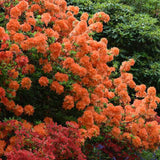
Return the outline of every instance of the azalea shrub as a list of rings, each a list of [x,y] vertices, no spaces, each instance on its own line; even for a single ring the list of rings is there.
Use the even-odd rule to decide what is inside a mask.
[[[114,137],[117,141],[121,141],[130,145],[138,151],[144,150],[155,150],[159,147],[160,126],[154,118],[157,114],[155,111],[160,100],[156,95],[156,89],[153,87],[146,88],[144,84],[138,85],[134,82],[132,73],[128,73],[135,62],[133,58],[123,62],[119,69],[116,68],[111,65],[114,58],[119,55],[119,49],[115,47],[108,49],[107,46],[108,42],[106,38],[101,38],[100,42],[93,39],[94,33],[99,33],[103,31],[103,23],[107,23],[110,19],[109,15],[103,12],[99,12],[95,14],[88,20],[88,13],[83,13],[78,21],[75,17],[79,12],[78,6],[67,6],[66,0],[19,0],[19,2],[10,8],[9,20],[5,27],[0,27],[0,39],[1,43],[0,54],[0,102],[1,108],[0,116],[3,124],[4,118],[14,117],[19,122],[21,118],[33,123],[34,129],[39,119],[40,134],[48,135],[46,133],[47,127],[41,121],[47,116],[52,117],[55,122],[65,125],[67,121],[74,121],[72,124],[80,135],[76,134],[77,140],[83,145],[86,139],[100,135],[100,129],[103,125],[107,130],[107,134]],[[1,127],[0,133],[3,144],[1,148],[1,155],[5,155],[9,157],[28,154],[32,157],[35,150],[27,150],[27,147],[35,147],[38,152],[47,150],[46,156],[53,156],[53,157],[46,157],[52,159],[57,154],[68,156],[67,158],[74,156],[83,156],[78,148],[79,154],[73,150],[77,147],[62,144],[68,139],[55,138],[51,135],[41,138],[36,136],[32,129],[27,136],[23,128],[19,128],[19,134],[33,143],[29,144],[25,147],[22,140],[19,145],[25,148],[18,149],[14,154],[14,149],[7,149],[5,144],[9,142],[7,138],[10,133],[5,128]],[[61,147],[56,154],[53,146],[48,150],[46,149],[47,145],[56,145],[56,140],[61,140],[60,146],[65,148],[65,152],[60,153]],[[45,143],[46,146],[39,147],[40,143]],[[51,126],[56,129],[57,125],[51,124]],[[67,148],[72,150],[72,152],[68,151]]]
[[[76,124],[75,126],[73,122],[66,122],[67,126],[68,127],[64,127],[53,122],[51,118],[47,117],[44,119],[44,123],[41,123],[34,126],[26,121],[24,120],[20,122],[16,120],[11,120],[1,123],[1,129],[3,129],[6,134],[6,135],[2,138],[10,140],[6,142],[4,140],[0,140],[1,148],[0,156],[1,155],[2,157],[3,153],[3,149],[5,148],[5,155],[7,159],[8,160],[17,160],[25,158],[29,160],[34,159],[45,159],[43,160],[50,159],[54,159],[58,160],[67,159],[82,159],[80,160],[86,159],[85,155],[82,153],[81,148],[81,141],[79,133],[77,129],[77,125]]]

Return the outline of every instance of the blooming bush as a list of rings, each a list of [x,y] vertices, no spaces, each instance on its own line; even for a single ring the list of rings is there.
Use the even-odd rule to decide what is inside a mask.
[[[4,132],[10,134],[12,136],[8,137],[6,133],[3,138],[5,139],[9,139],[9,142],[6,143],[5,141],[0,141],[1,145],[1,155],[3,155],[3,151],[5,147],[5,155],[6,156],[8,160],[17,160],[25,158],[29,160],[34,159],[45,159],[43,160],[50,159],[75,159],[81,159],[81,160],[85,159],[85,157],[81,150],[80,137],[77,127],[73,122],[67,122],[67,127],[63,127],[53,122],[51,118],[45,117],[44,122],[34,126],[29,123],[26,121],[20,122],[16,120],[12,120],[5,122],[1,123],[1,129],[3,128]]]
[[[134,82],[132,74],[128,73],[131,67],[135,63],[133,59],[123,62],[119,70],[119,77],[113,77],[116,68],[109,65],[119,53],[119,49],[115,47],[108,49],[107,44],[108,42],[106,38],[102,38],[99,42],[95,41],[92,36],[96,33],[102,32],[103,28],[103,22],[107,23],[110,19],[108,15],[103,12],[96,13],[92,18],[88,20],[88,13],[83,13],[79,21],[74,16],[79,13],[79,8],[75,6],[67,6],[66,0],[35,0],[31,1],[23,0],[10,9],[10,14],[9,21],[4,28],[0,26],[1,53],[0,51],[0,66],[1,70],[0,77],[0,94],[1,112],[7,116],[14,114],[16,118],[21,117],[26,119],[33,124],[38,120],[50,115],[56,120],[56,111],[59,110],[66,114],[70,112],[72,116],[69,120],[75,119],[74,125],[78,129],[82,137],[79,141],[83,144],[87,138],[91,138],[100,134],[100,128],[103,123],[107,129],[107,134],[113,136],[117,140],[131,145],[138,150],[145,149],[150,149],[155,150],[159,145],[159,132],[160,126],[157,121],[153,120],[156,114],[155,110],[160,100],[156,95],[156,90],[153,86],[147,89],[144,84],[138,85]],[[42,122],[30,132],[29,141],[34,139],[33,143],[37,149],[48,156],[56,157],[56,155],[70,157],[75,156],[79,157],[82,152],[78,149],[79,154],[75,150],[73,145],[72,152],[68,151],[70,144],[62,146],[66,139],[57,138],[50,136],[40,139],[35,136],[34,129],[40,134],[47,136],[47,127]],[[25,155],[29,152],[35,152],[28,150],[24,146],[24,149],[19,149],[15,154],[12,152],[6,154],[8,157]],[[5,137],[9,134],[8,130],[2,127],[0,131],[1,135],[0,139],[5,143]],[[56,153],[53,147],[57,140],[61,141],[60,146],[63,147],[64,152],[60,153],[61,147]],[[14,150],[2,144],[2,154]],[[19,131],[24,139],[28,135],[21,128]],[[42,142],[46,144],[43,149],[38,147]],[[49,124],[54,128],[56,129],[57,125]],[[20,141],[20,146],[23,146],[24,141]],[[63,115],[58,118],[63,120]],[[29,149],[31,144],[26,144]],[[45,148],[50,146],[49,151]],[[69,130],[64,133],[69,134]],[[32,153],[28,154],[32,157]],[[28,117],[33,115],[33,118]],[[51,152],[55,155],[50,154]]]

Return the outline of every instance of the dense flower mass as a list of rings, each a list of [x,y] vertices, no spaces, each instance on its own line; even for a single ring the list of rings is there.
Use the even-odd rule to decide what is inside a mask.
[[[86,158],[84,154],[82,152],[80,147],[80,143],[79,139],[76,138],[80,136],[78,131],[78,129],[71,126],[76,126],[69,122],[67,123],[68,127],[63,127],[53,122],[51,118],[48,117],[44,119],[45,123],[43,123],[36,125],[33,129],[31,124],[30,124],[25,121],[22,123],[15,120],[12,120],[8,121],[8,125],[6,122],[1,123],[1,127],[3,127],[5,132],[9,133],[12,132],[15,134],[9,139],[9,143],[6,149],[5,150],[6,143],[4,140],[0,140],[0,151],[2,157],[3,153],[6,155],[7,159],[12,160],[17,160],[25,158],[25,159],[29,160],[33,159],[37,160],[40,159],[44,160],[49,159],[55,159],[60,160],[72,158],[76,159],[85,160]]]
[[[11,113],[15,113],[14,119],[19,115],[18,120],[5,122],[5,116],[0,124],[0,156],[5,156],[9,159],[20,159],[24,158],[39,159],[67,159],[72,158],[81,160],[85,158],[80,148],[87,138],[91,139],[96,136],[100,135],[101,125],[105,126],[107,134],[117,140],[130,145],[137,150],[147,149],[154,150],[160,145],[160,126],[155,119],[156,114],[155,110],[160,100],[156,95],[156,90],[153,86],[148,88],[143,84],[138,85],[134,82],[133,75],[128,72],[135,63],[134,58],[123,62],[118,71],[119,75],[115,78],[114,73],[117,69],[110,65],[115,56],[119,56],[119,49],[115,47],[107,49],[108,40],[104,37],[99,41],[94,40],[92,34],[102,32],[103,28],[103,23],[107,23],[110,19],[109,15],[103,12],[96,13],[90,20],[88,13],[83,13],[79,20],[74,17],[80,12],[78,6],[67,6],[66,0],[20,0],[11,7],[8,22],[5,28],[0,27],[0,39],[2,52],[0,49],[0,98],[0,113],[4,112],[9,118]],[[51,121],[56,117],[60,122],[74,119],[74,122],[67,122],[68,128],[59,126]],[[57,117],[61,111],[61,107],[64,110],[63,114],[70,113],[69,118],[63,117]],[[39,121],[43,116],[47,116],[43,123]],[[54,117],[49,118],[49,114]],[[32,118],[27,117],[32,115]],[[25,118],[29,121],[28,123]]]

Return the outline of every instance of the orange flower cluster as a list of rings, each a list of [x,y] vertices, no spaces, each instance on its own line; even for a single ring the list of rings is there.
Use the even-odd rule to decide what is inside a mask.
[[[58,81],[53,81],[50,86],[50,89],[54,91],[56,91],[56,93],[60,95],[61,94],[64,92],[64,87],[57,82]]]
[[[36,132],[41,135],[46,135],[47,133],[45,129],[45,124],[43,123],[41,123],[35,126],[34,127],[33,132]]]
[[[42,16],[41,21],[45,23],[46,26],[48,26],[49,21],[50,23],[51,17],[49,13],[43,13]]]
[[[26,88],[28,91],[30,89],[32,81],[31,81],[29,77],[24,77],[26,78],[23,78],[21,82],[21,86],[22,88]]]
[[[13,78],[14,79],[18,78],[19,72],[14,69],[13,69],[9,71],[8,72],[9,77]]]
[[[74,98],[72,96],[68,95],[66,97],[65,95],[64,101],[62,107],[67,110],[68,108],[69,110],[72,109],[74,106]]]
[[[26,65],[27,66],[23,67],[22,72],[24,74],[30,74],[28,73],[33,74],[35,72],[35,68],[34,65],[30,64],[26,64]]]
[[[94,20],[92,21],[101,22],[99,21],[104,21],[105,23],[109,21],[110,19],[109,15],[103,12],[99,12],[95,14],[92,19]]]
[[[4,28],[0,27],[0,40],[2,40],[3,36],[4,38],[5,32]]]
[[[30,116],[31,115],[33,115],[34,111],[34,109],[32,105],[26,105],[24,108],[24,113]]]
[[[86,106],[90,104],[90,101],[89,94],[87,90],[88,89],[86,89],[82,87],[80,87],[82,86],[76,83],[71,86],[73,86],[73,90],[72,91],[74,94],[74,101],[77,102],[76,107],[78,110],[84,110]]]
[[[18,31],[20,28],[20,24],[17,19],[10,19],[9,23],[8,21],[6,28],[7,26],[7,30],[12,31]]]
[[[4,88],[0,87],[0,98],[5,97],[6,94]]]
[[[44,73],[48,73],[52,71],[52,65],[50,63],[46,63],[43,67],[43,69]]]
[[[72,11],[76,16],[79,12],[79,7],[75,6],[68,6],[67,10],[68,9],[70,11]]]
[[[57,72],[55,75],[55,79],[58,81],[63,82],[64,81],[68,81],[68,75],[66,74],[61,73]]]
[[[18,116],[20,116],[23,112],[23,107],[17,104],[14,108],[13,110],[15,115]]]
[[[19,86],[18,82],[16,81],[11,81],[9,84],[9,88],[14,90],[18,90]]]
[[[49,81],[47,77],[42,76],[39,80],[39,84],[42,86],[48,86]]]

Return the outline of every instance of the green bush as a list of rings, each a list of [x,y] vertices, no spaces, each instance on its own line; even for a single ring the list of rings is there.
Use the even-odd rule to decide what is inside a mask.
[[[160,19],[159,9],[160,7],[160,1],[158,0],[120,0],[120,4],[121,3],[129,5],[132,5],[134,8],[135,12],[146,13],[150,14],[150,15],[159,19]]]

